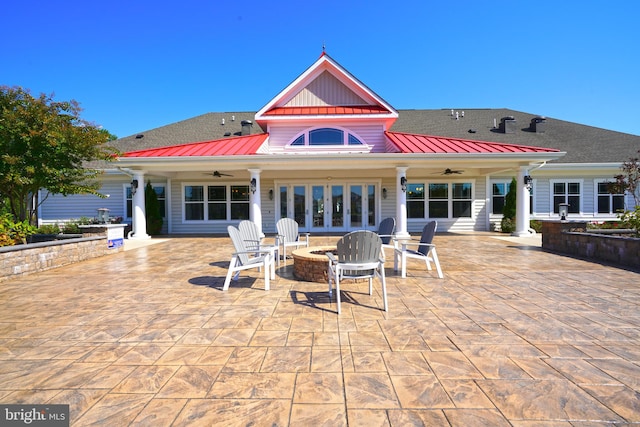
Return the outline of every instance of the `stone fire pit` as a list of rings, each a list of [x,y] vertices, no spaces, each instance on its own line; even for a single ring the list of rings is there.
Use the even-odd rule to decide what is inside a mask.
[[[328,264],[327,252],[335,252],[336,246],[313,246],[294,250],[292,254],[294,265],[294,277],[300,280],[315,282],[328,282],[327,272]]]

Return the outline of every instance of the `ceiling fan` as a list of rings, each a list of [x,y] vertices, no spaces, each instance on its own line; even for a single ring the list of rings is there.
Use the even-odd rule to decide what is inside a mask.
[[[442,173],[442,175],[460,174],[461,174],[465,171],[461,170],[453,170],[449,168],[446,168]]]
[[[206,175],[211,175],[214,177],[215,177],[219,178],[224,176],[233,177],[233,175],[224,173],[222,173],[216,170],[211,173],[206,173]]]

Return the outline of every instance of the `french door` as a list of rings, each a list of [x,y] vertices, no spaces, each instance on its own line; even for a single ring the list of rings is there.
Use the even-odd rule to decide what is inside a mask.
[[[301,230],[320,232],[344,232],[362,229],[375,229],[377,223],[378,201],[378,185],[374,183],[361,183],[337,182],[333,183],[284,184],[279,186],[279,218],[286,217],[294,218],[299,225]]]

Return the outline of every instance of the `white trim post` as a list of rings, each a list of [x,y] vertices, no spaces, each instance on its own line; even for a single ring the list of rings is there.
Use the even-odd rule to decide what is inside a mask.
[[[127,236],[131,239],[148,239],[151,237],[147,234],[146,227],[145,194],[145,190],[144,171],[135,171],[133,177],[134,182],[137,182],[137,187],[135,190],[135,194],[132,195],[132,232]],[[132,192],[134,189],[132,184],[132,186]]]
[[[261,169],[248,169],[251,175],[250,182],[255,179],[255,192],[250,191],[250,220],[255,223],[261,236],[263,236],[262,225],[261,204],[260,177]]]
[[[397,196],[396,209],[396,237],[403,238],[409,237],[409,233],[407,231],[407,225],[406,188],[403,192],[401,181],[402,182],[403,177],[406,181],[406,175],[407,167],[396,167],[396,192]]]
[[[516,208],[516,227],[513,235],[519,237],[531,236],[530,227],[530,194],[526,184],[525,183],[525,178],[528,174],[528,167],[520,167],[517,179]]]

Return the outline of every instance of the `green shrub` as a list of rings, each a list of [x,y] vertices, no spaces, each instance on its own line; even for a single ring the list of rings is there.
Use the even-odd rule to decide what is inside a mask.
[[[13,219],[11,215],[4,214],[0,219],[0,246],[9,246],[19,244],[27,244],[27,236],[31,235],[36,233],[36,227],[29,224],[28,220],[16,222]]]
[[[532,229],[537,233],[541,233],[542,231],[542,221],[536,220],[530,220],[530,228]]]
[[[60,227],[56,224],[44,224],[37,229],[37,233],[40,234],[56,234],[56,235],[60,233]]]
[[[515,230],[515,220],[511,218],[504,217],[501,222],[501,232],[504,233],[513,233]]]
[[[637,205],[633,211],[626,210],[624,213],[620,215],[620,219],[623,223],[625,227],[633,229],[636,231],[636,236],[640,236],[640,205]]]
[[[150,182],[147,182],[145,189],[145,211],[147,232],[151,235],[159,235],[161,232],[163,224],[163,220],[157,195]]]

